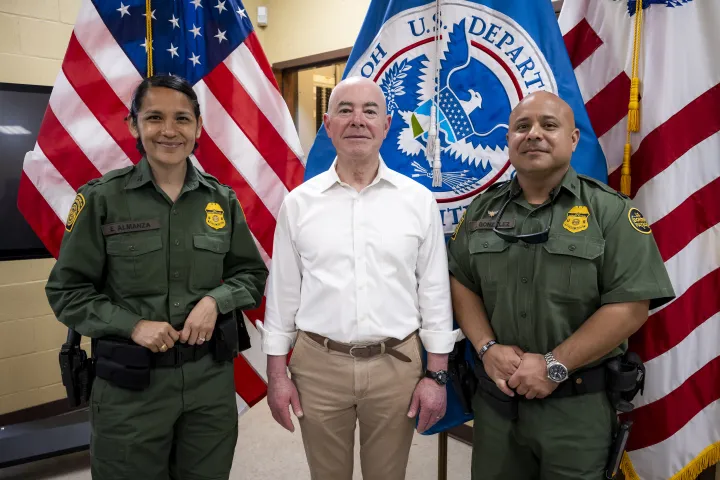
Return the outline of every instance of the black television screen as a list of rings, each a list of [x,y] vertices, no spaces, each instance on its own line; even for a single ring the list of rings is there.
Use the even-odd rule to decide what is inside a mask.
[[[26,152],[33,150],[44,114],[49,102],[52,87],[0,83],[0,215],[2,230],[0,237],[0,260],[43,258],[51,256],[17,208],[17,197],[23,162]]]

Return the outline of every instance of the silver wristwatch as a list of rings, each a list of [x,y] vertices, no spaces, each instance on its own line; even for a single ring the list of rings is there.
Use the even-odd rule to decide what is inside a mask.
[[[560,383],[568,379],[568,369],[561,363],[556,360],[551,351],[544,355],[547,366],[547,376],[552,382]]]

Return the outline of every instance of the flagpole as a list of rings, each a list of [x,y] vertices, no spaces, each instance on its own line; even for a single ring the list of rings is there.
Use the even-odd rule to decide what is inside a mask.
[[[150,78],[153,74],[152,44],[152,15],[151,0],[146,0],[146,40],[147,62],[147,77]]]
[[[441,431],[438,436],[438,480],[447,480],[447,457],[448,435],[447,431]]]

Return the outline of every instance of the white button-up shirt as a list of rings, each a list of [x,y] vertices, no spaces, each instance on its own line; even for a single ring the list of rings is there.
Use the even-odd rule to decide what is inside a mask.
[[[329,170],[300,185],[287,195],[278,214],[268,288],[264,325],[260,325],[263,353],[274,355],[287,354],[295,340],[298,329],[319,334],[343,343],[372,343],[388,338],[402,339],[417,330],[427,352],[450,353],[459,331],[453,331],[448,266],[441,218],[433,194],[420,184],[388,168],[381,159],[378,174],[371,184],[359,192],[339,179],[334,162]]]

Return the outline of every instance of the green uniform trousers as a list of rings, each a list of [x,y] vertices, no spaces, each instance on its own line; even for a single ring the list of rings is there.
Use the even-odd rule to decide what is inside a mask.
[[[92,431],[91,442],[91,471],[93,480],[219,480],[228,478],[236,445],[238,421],[232,364],[228,362],[216,363],[209,354],[198,360],[176,368],[157,368],[152,371],[150,387],[138,392],[118,387],[100,378],[95,379],[90,402]]]
[[[617,422],[616,415],[605,392],[556,399],[520,400],[517,420],[511,421],[500,416],[476,393],[473,402],[474,415],[472,469],[472,480],[604,480],[604,470],[610,451],[613,433]]]

